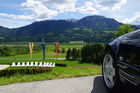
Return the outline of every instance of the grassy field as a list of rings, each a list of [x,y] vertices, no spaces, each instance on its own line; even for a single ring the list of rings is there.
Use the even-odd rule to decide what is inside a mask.
[[[0,85],[5,85],[14,83],[29,82],[43,80],[57,79],[64,78],[76,77],[85,76],[97,75],[101,74],[101,69],[100,67],[92,68],[75,68],[69,67],[65,68],[61,67],[57,67],[55,68],[54,68],[52,72],[47,73],[43,73],[32,75],[27,75],[17,74],[13,76],[9,77],[0,77]]]
[[[67,67],[56,67],[52,68],[52,72],[40,73],[41,74],[28,75],[20,74],[18,73],[12,76],[8,77],[0,77],[0,85],[12,84],[13,83],[29,82],[33,81],[46,80],[55,79],[66,78],[75,77],[86,76],[97,75],[101,74],[101,67],[102,66],[91,63],[83,63],[85,64],[78,62],[80,61],[74,61],[58,60],[46,60],[46,62],[64,63],[67,64]],[[9,67],[8,69],[10,69]]]
[[[55,51],[54,53],[55,48],[54,44],[46,44],[46,58],[56,58]],[[14,59],[14,60],[19,59],[30,59],[30,55],[28,54],[26,54],[22,55],[24,54],[21,54],[12,56],[1,57],[0,55],[0,58],[9,58],[7,59],[11,58],[11,60]],[[80,48],[85,44],[76,44],[78,45],[74,44],[76,45],[70,44],[61,44],[60,46],[60,50],[64,48],[65,50],[65,51],[69,48]],[[23,44],[25,43],[19,43],[16,45],[15,43],[11,44],[13,43],[6,44],[8,43],[4,44],[0,44],[0,47],[3,47],[4,45],[8,47],[12,47],[16,46],[17,48],[17,46],[21,47],[21,46],[26,48],[30,48],[28,46],[28,43]],[[42,58],[42,51],[40,48],[39,52],[37,52],[33,51],[33,55],[32,59],[37,59],[41,60]],[[65,58],[66,54],[67,53],[59,53],[58,58]]]
[[[32,59],[30,59],[30,54],[20,54],[13,56],[0,56],[0,64],[2,64],[7,63],[5,64],[9,63],[7,64],[14,62],[27,61],[31,62],[29,61],[43,61],[42,58],[42,50],[38,51],[40,52],[34,53],[33,52]],[[46,47],[46,59],[49,58],[56,58],[56,55],[54,51],[55,47],[53,44],[47,44]],[[80,48],[84,45],[80,44],[82,45],[74,45],[68,44],[70,45],[62,44],[60,47],[60,49],[65,48],[66,49],[71,48],[75,48],[73,47],[78,48]],[[65,58],[66,57],[66,53],[59,53],[58,58]],[[13,45],[16,43],[12,44],[13,43],[7,44],[7,43],[4,45],[8,46],[12,45],[16,46],[17,45]],[[21,43],[19,44],[23,45],[24,43],[23,44]],[[1,46],[3,45],[5,44],[1,44]]]
[[[28,47],[29,45],[29,43],[20,43],[16,42],[18,43],[0,43],[0,47],[5,46],[12,47],[16,46],[21,47],[19,46],[23,47],[22,46]],[[61,45],[60,43],[60,48],[75,48],[73,47],[77,48],[81,48],[84,44],[85,43],[81,44],[69,44],[65,43],[67,44],[63,43]],[[46,48],[49,49],[54,49],[55,48],[54,44],[50,43],[48,43],[47,45],[46,43]],[[34,43],[34,45],[41,45],[41,43]]]
[[[23,54],[25,55],[20,54],[20,55],[11,56],[1,57],[0,58],[4,58],[7,59],[5,58],[9,59],[13,60],[11,59],[16,60],[20,60],[21,58],[21,60],[25,59],[23,60],[28,59],[30,60],[30,55],[28,54]],[[32,59],[36,59],[41,60],[42,58],[42,52],[37,53],[33,54]],[[46,58],[56,58],[56,54],[54,53],[47,53],[46,56]],[[60,53],[58,56],[58,58],[65,58],[66,54],[64,53]],[[0,61],[1,63],[1,59]]]
[[[42,53],[41,51],[37,53],[34,53],[33,55],[33,59],[29,59],[29,54],[17,55],[16,56],[0,57],[0,64],[11,64],[13,62],[49,62],[62,63],[67,65],[67,67],[61,67],[55,66],[57,67],[52,68],[52,72],[47,72],[36,74],[29,75],[25,74],[21,74],[19,73],[12,75],[14,76],[4,77],[0,77],[0,85],[5,85],[14,83],[29,82],[43,80],[57,79],[62,78],[78,77],[83,76],[88,76],[97,75],[101,74],[101,65],[97,65],[92,63],[82,63],[78,61],[72,61],[62,60],[50,59],[42,60]],[[45,52],[47,53],[46,58],[54,58],[56,57],[54,52],[49,52],[53,50],[54,50],[54,45],[52,44],[48,45],[47,46],[47,50],[50,50]],[[77,48],[81,48],[83,45],[65,45],[62,44],[61,46],[61,50],[63,48],[73,48],[73,47]],[[64,53],[60,53],[58,57],[61,58],[65,58],[66,54]],[[12,68],[7,68],[10,69]]]

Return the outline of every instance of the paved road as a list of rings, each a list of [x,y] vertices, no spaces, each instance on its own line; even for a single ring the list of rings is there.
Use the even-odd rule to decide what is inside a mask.
[[[11,65],[0,65],[0,70],[4,69],[9,67]]]
[[[105,88],[103,84],[102,77],[100,76],[91,76],[87,77],[82,77],[66,79],[51,80],[41,81],[25,83],[18,84],[14,84],[2,86],[0,86],[0,93],[108,93]]]

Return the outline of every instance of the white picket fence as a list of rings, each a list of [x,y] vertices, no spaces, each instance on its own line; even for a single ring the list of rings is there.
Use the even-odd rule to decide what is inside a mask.
[[[55,63],[49,62],[13,62],[11,66],[12,67],[55,67]]]

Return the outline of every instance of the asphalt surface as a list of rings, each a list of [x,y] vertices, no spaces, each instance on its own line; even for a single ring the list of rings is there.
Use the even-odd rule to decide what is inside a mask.
[[[88,77],[83,77],[73,78],[65,79],[49,80],[41,81],[25,83],[15,84],[8,85],[2,86],[0,86],[0,93],[108,93],[105,87],[104,86],[103,81],[101,76],[90,76]]]
[[[2,63],[0,66],[0,70],[2,70],[9,67],[11,65],[2,65]]]

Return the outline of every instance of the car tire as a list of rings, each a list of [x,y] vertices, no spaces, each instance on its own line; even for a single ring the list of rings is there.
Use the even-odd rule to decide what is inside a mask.
[[[123,92],[122,88],[123,90],[122,86],[123,87],[120,81],[118,71],[116,62],[115,57],[111,51],[106,51],[103,62],[102,67],[102,71],[104,83],[106,87],[109,91],[109,92],[114,93],[122,93]]]

